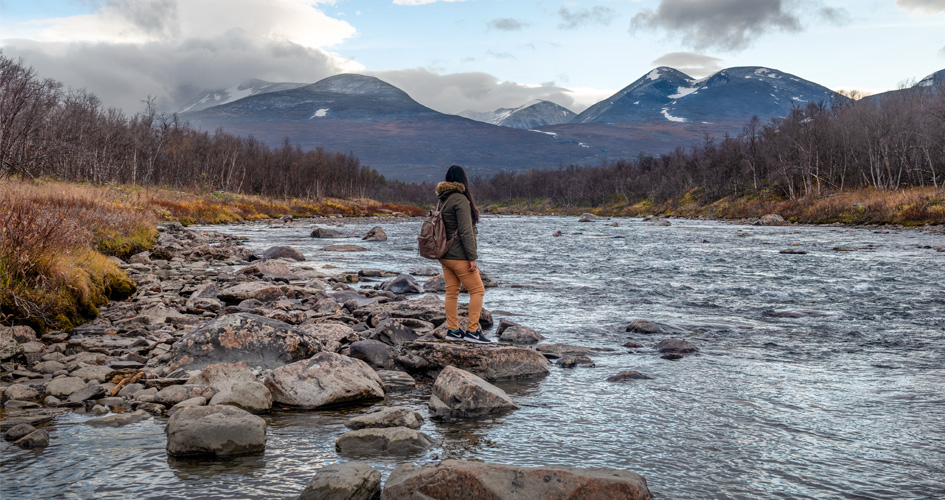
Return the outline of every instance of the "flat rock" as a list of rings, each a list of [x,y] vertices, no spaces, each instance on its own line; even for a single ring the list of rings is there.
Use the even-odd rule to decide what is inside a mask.
[[[168,406],[172,406],[193,398],[201,397],[207,400],[211,399],[216,392],[212,387],[205,385],[173,385],[162,389],[154,395],[152,402],[159,403]]]
[[[378,369],[390,368],[396,355],[396,351],[389,344],[376,340],[368,340],[353,342],[349,347],[349,356],[353,358],[362,360],[372,367]]]
[[[535,347],[536,350],[547,358],[552,359],[556,359],[568,355],[587,355],[592,348],[584,346],[578,346],[562,344],[541,344]]]
[[[239,270],[240,274],[248,275],[266,279],[288,281],[296,278],[295,274],[291,271],[287,265],[281,262],[268,260],[263,260]],[[275,291],[271,293],[278,298]],[[260,298],[258,295],[253,298]]]
[[[382,500],[477,499],[502,500],[555,499],[599,499],[650,500],[650,496],[645,479],[636,473],[608,468],[582,468],[560,466],[526,467],[447,459],[437,464],[418,466],[407,464],[399,466],[391,473],[384,486]]]
[[[203,406],[183,408],[171,416],[165,428],[168,455],[176,457],[199,455],[228,456],[234,455],[262,453],[265,448],[266,424],[265,420],[244,410],[231,406]]]
[[[40,392],[34,388],[23,384],[10,384],[3,393],[3,399],[8,400],[31,401],[37,400],[40,396]]]
[[[59,377],[52,379],[47,385],[46,390],[46,394],[61,398],[67,397],[76,392],[82,389],[87,385],[86,381],[78,377]]]
[[[587,355],[565,355],[557,360],[555,364],[562,368],[586,367],[591,368],[596,366],[594,362]]]
[[[307,484],[301,493],[298,500],[374,500],[379,497],[381,489],[381,474],[374,467],[362,462],[333,463],[320,469]]]
[[[609,382],[621,382],[633,380],[644,380],[653,378],[649,376],[636,371],[626,370],[611,376],[606,379]]]
[[[807,253],[807,251],[798,249],[794,249],[788,248],[790,249],[783,249],[778,252],[782,254],[803,255]]]
[[[210,405],[228,404],[237,406],[251,412],[262,412],[269,411],[272,406],[272,397],[268,388],[257,380],[254,374],[244,362],[230,364],[216,364],[208,366],[200,373],[188,379],[187,384],[202,386],[209,386],[217,392],[208,400]]]
[[[417,430],[405,427],[389,427],[385,428],[366,428],[350,431],[341,435],[336,442],[335,447],[337,452],[346,455],[410,455],[420,453],[429,449],[433,446],[434,442],[428,435]]]
[[[332,252],[358,252],[367,251],[367,248],[352,244],[335,244],[326,246],[321,250]]]
[[[350,419],[345,422],[345,426],[353,430],[365,428],[404,427],[415,429],[419,429],[423,423],[423,418],[419,413],[407,407],[398,406],[379,408],[375,407],[369,412]]]
[[[302,359],[309,358],[321,349],[320,342],[312,337],[284,322],[248,313],[238,313],[220,317],[186,334],[170,348],[171,361],[168,365],[173,369],[179,368],[194,369],[203,368],[211,364],[244,362],[251,366],[261,366],[265,368],[273,368]]]
[[[36,430],[36,428],[29,424],[25,423],[20,423],[8,429],[4,435],[4,439],[8,441],[16,441],[28,435]]]
[[[110,380],[116,373],[116,368],[109,366],[85,366],[77,369],[70,373],[70,376],[81,378],[86,381],[96,381],[100,383],[104,383]]]
[[[103,417],[91,419],[84,422],[88,425],[103,427],[115,427],[127,425],[149,419],[151,416],[148,412],[141,410],[137,410],[129,413],[118,413]]]
[[[246,282],[232,286],[220,291],[217,298],[222,301],[229,304],[238,304],[244,300],[253,299],[262,302],[274,301],[285,296],[280,287],[261,282]]]
[[[318,227],[313,230],[309,235],[313,238],[347,238],[348,235],[338,230],[333,229],[329,228]]]
[[[385,389],[388,392],[396,390],[408,390],[416,387],[416,380],[407,373],[402,371],[394,370],[377,370],[376,372],[381,379]]]
[[[322,352],[309,359],[280,367],[274,370],[265,378],[265,385],[270,391],[275,402],[304,409],[312,409],[339,404],[382,399],[386,394],[381,380],[374,371],[365,362],[335,353]]]
[[[434,384],[429,405],[433,418],[477,418],[518,408],[507,394],[503,390],[468,372],[452,366],[448,366],[441,371]]]
[[[435,329],[433,324],[422,320],[411,318],[388,318],[381,321],[375,328],[370,338],[392,346],[398,346],[408,342],[413,342],[423,335],[431,332]]]
[[[662,323],[655,322],[640,318],[636,318],[626,328],[627,332],[643,334],[683,335],[692,333],[685,329]]]
[[[81,389],[69,395],[67,399],[67,403],[81,403],[90,400],[98,399],[105,396],[107,392],[105,388],[101,386],[98,382],[92,381]]]
[[[534,349],[501,345],[460,343],[444,341],[416,342],[404,345],[402,351],[411,358],[415,358],[417,362],[412,368],[417,371],[424,372],[438,371],[450,365],[470,372],[488,381],[520,379],[547,376],[550,362]]]
[[[43,361],[33,365],[32,370],[39,373],[44,374],[52,374],[66,369],[66,365],[58,361]]]
[[[375,327],[384,319],[388,317],[397,318],[412,318],[428,322],[438,326],[446,321],[444,302],[434,295],[425,295],[418,299],[381,303],[370,304],[356,310],[352,313],[371,327]]]

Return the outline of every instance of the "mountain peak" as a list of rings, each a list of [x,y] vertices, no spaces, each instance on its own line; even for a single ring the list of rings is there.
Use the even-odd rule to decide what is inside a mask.
[[[307,90],[352,95],[367,95],[378,96],[382,95],[393,96],[406,96],[407,94],[398,88],[375,77],[357,74],[352,74],[346,73],[328,77],[306,87]]]

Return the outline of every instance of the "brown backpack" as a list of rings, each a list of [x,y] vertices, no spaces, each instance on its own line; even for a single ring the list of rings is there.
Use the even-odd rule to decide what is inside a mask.
[[[430,259],[439,259],[446,254],[456,236],[455,232],[452,237],[447,238],[446,227],[440,209],[440,200],[438,202],[435,210],[429,213],[427,219],[423,221],[418,239],[419,252],[421,256]]]

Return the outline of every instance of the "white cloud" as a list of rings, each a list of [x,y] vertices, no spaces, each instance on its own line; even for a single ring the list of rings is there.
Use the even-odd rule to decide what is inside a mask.
[[[945,13],[945,0],[897,0],[896,3],[900,8],[906,9],[912,11],[923,11],[930,14],[939,13]]]
[[[393,5],[412,6],[425,5],[435,3],[439,1],[450,3],[455,2],[462,2],[467,0],[393,0]]]

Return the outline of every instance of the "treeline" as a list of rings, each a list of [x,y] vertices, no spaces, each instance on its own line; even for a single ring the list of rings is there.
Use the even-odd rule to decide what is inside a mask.
[[[611,202],[668,201],[698,188],[704,202],[725,198],[767,193],[791,199],[853,189],[869,188],[888,190],[924,186],[945,187],[945,81],[869,99],[816,103],[794,108],[789,116],[764,123],[756,117],[749,121],[739,135],[710,138],[688,149],[677,148],[673,153],[657,156],[642,156],[632,161],[619,161],[603,166],[567,167],[552,171],[530,171],[526,173],[504,173],[475,181],[475,193],[480,200],[497,202],[519,199],[548,199],[561,206],[599,206]]]
[[[219,130],[213,133],[198,130],[180,121],[177,116],[158,113],[152,99],[145,101],[142,112],[129,116],[114,108],[104,108],[97,97],[83,90],[66,90],[59,81],[38,78],[33,69],[0,53],[0,179],[12,174],[28,178],[48,176],[66,180],[163,186],[314,199],[324,196],[339,197],[362,197],[370,195],[385,179],[350,154],[327,152],[320,148],[306,151],[288,141],[281,147],[273,148],[252,137],[239,137]]]

